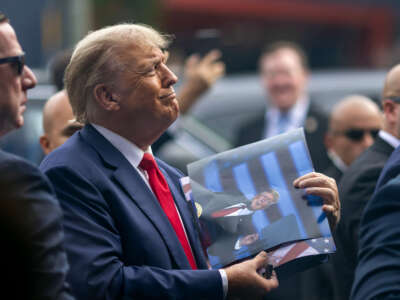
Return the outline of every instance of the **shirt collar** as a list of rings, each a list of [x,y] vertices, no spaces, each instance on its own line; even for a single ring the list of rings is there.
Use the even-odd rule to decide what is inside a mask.
[[[116,148],[117,148],[130,163],[133,167],[138,168],[141,161],[145,152],[152,154],[150,146],[146,151],[144,151],[138,147],[133,143],[123,137],[108,129],[99,125],[91,123],[92,126],[101,134]]]
[[[400,139],[399,139],[391,134],[383,130],[380,130],[378,134],[379,134],[379,138],[380,137],[386,142],[395,148],[397,148],[400,144]]]
[[[304,126],[304,122],[309,106],[310,102],[309,97],[306,95],[298,99],[294,105],[287,111],[289,125],[287,129],[288,130],[294,129],[299,127]],[[265,129],[266,127],[265,137],[269,137],[278,134],[275,131],[280,118],[281,112],[278,108],[274,106],[270,106],[266,111],[265,116]]]
[[[328,150],[328,152],[327,153],[332,162],[340,171],[345,172],[348,167],[344,161],[332,150]]]

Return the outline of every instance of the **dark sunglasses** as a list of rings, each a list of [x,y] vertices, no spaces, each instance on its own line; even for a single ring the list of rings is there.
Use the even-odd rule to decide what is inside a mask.
[[[2,58],[0,58],[0,64],[10,63],[12,66],[16,71],[18,75],[21,75],[25,65],[25,54],[22,54],[22,55],[10,57]]]
[[[347,130],[342,132],[342,134],[351,140],[357,142],[361,141],[364,137],[365,134],[368,133],[375,139],[377,136],[379,132],[379,129],[349,129]]]

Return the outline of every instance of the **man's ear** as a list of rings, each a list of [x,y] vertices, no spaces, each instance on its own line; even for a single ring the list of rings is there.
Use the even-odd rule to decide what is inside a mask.
[[[40,137],[39,141],[43,151],[45,155],[49,154],[51,151],[52,150],[50,145],[50,141],[46,135],[44,134]]]
[[[97,85],[96,85],[93,91],[96,102],[104,109],[108,111],[114,111],[119,110],[120,106],[119,104],[119,100],[117,96],[109,90],[109,88],[104,84],[99,84]]]
[[[390,123],[388,124],[396,124],[397,122],[398,117],[397,116],[398,114],[397,109],[398,111],[398,106],[394,101],[389,99],[386,99],[382,101],[382,107],[384,114],[385,119]]]

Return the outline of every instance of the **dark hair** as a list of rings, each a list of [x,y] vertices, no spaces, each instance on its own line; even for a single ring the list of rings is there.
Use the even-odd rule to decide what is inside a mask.
[[[64,87],[64,75],[66,68],[68,65],[70,61],[72,54],[72,49],[67,49],[57,53],[52,60],[50,64],[50,70],[51,80],[52,82],[56,87],[58,91],[62,90]]]
[[[7,22],[8,22],[9,19],[7,17],[4,13],[0,11],[0,23]]]
[[[297,54],[300,60],[300,62],[304,70],[309,70],[309,65],[308,58],[303,48],[299,45],[293,42],[287,41],[279,41],[268,45],[264,48],[262,52],[260,57],[260,61],[267,56],[268,56],[280,50],[285,49],[289,49],[291,50]]]

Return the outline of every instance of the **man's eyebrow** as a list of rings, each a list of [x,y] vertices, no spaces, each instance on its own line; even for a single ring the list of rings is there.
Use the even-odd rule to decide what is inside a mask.
[[[158,57],[147,58],[146,61],[143,62],[138,65],[137,69],[137,73],[144,73],[148,72],[150,68],[151,68],[155,65],[160,63],[163,61],[162,58],[157,56]]]

